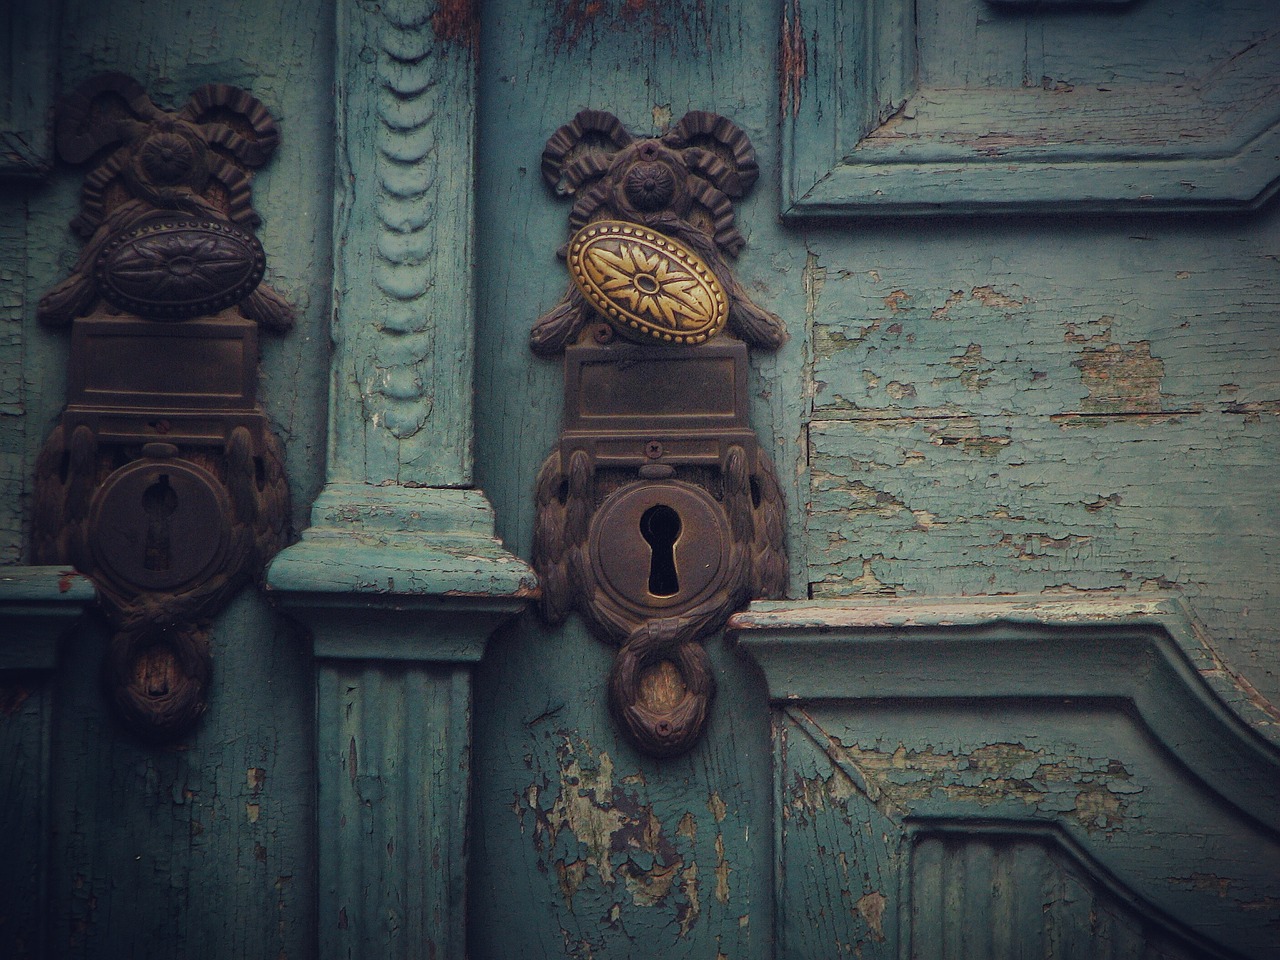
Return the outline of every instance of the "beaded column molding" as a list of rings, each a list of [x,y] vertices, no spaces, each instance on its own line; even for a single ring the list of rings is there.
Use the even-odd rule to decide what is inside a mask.
[[[279,142],[275,122],[262,104],[242,89],[216,83],[199,88],[177,112],[156,107],[138,82],[121,74],[106,74],[85,82],[57,106],[57,151],[65,162],[94,164],[83,186],[81,211],[71,226],[87,242],[70,276],[41,299],[37,316],[48,327],[72,327],[68,404],[37,461],[33,536],[34,563],[71,564],[92,579],[114,632],[104,667],[105,688],[123,723],[143,738],[166,741],[186,733],[206,709],[210,677],[210,620],[242,585],[257,574],[286,541],[289,507],[282,452],[256,399],[259,326],[282,332],[292,324],[293,308],[263,281],[266,257],[253,231],[260,219],[251,205],[250,170],[265,164]]]

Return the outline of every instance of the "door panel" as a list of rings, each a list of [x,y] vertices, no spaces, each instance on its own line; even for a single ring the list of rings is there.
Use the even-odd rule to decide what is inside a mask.
[[[48,679],[4,675],[5,689],[20,695],[0,717],[8,733],[31,728],[34,708],[48,710],[43,767],[18,765],[6,796],[5,834],[40,836],[46,857],[44,888],[24,873],[21,884],[3,883],[0,954],[15,957],[220,957],[307,956],[315,954],[315,819],[311,661],[301,636],[249,587],[211,623],[214,662],[210,707],[197,732],[168,747],[146,746],[120,728],[102,696],[101,665],[111,631],[91,613],[57,646],[51,643]],[[263,336],[259,397],[285,449],[296,528],[303,525],[323,469],[329,265],[332,12],[308,0],[274,5],[267,16],[251,16],[239,3],[67,3],[29,5],[61,19],[53,44],[19,53],[58,64],[57,95],[106,70],[138,76],[159,105],[178,108],[203,83],[233,83],[253,91],[282,123],[282,145],[272,164],[255,177],[254,193],[270,283],[299,307],[297,324],[287,337]],[[82,246],[67,224],[77,212],[84,170],[59,163],[45,183],[7,181],[0,186],[0,237],[4,238],[5,359],[0,518],[5,563],[29,558],[31,480],[36,456],[66,400],[67,335],[36,323],[36,301],[67,274]],[[64,574],[56,594],[83,602],[84,582]],[[14,620],[0,623],[9,668]],[[42,740],[24,733],[25,750]]]
[[[1273,211],[1246,220],[1144,219],[1122,212],[1128,187],[1109,182],[1108,218],[817,220],[863,210],[804,202],[793,179],[802,153],[831,165],[829,124],[843,122],[862,77],[864,11],[910,10],[911,4],[748,3],[731,13],[667,4],[554,4],[535,11],[499,1],[485,7],[480,59],[477,470],[510,548],[529,556],[534,474],[559,433],[561,370],[527,351],[528,327],[564,290],[565,207],[538,181],[538,156],[547,136],[582,108],[607,109],[638,133],[660,132],[691,108],[731,117],[753,139],[764,175],[737,215],[748,243],[735,268],[751,295],[789,324],[793,340],[775,356],[753,356],[752,419],[787,488],[791,591],[818,629],[855,639],[859,631],[823,606],[847,597],[902,598],[891,616],[912,617],[913,599],[952,594],[1109,595],[1172,589],[1189,598],[1219,649],[1262,694],[1276,695],[1270,585],[1280,581],[1267,541],[1268,457],[1280,434],[1258,403],[1280,391],[1270,332],[1278,232]],[[709,641],[720,687],[706,741],[677,761],[644,760],[618,739],[606,711],[604,681],[612,653],[576,621],[551,631],[529,616],[496,636],[477,676],[470,939],[473,957],[503,957],[517,943],[532,956],[891,956],[1118,955],[1145,940],[1153,956],[1265,955],[1256,925],[1219,937],[1212,924],[1184,928],[1180,914],[1225,917],[1246,902],[1197,906],[1194,876],[1227,872],[1242,843],[1273,859],[1274,829],[1232,820],[1232,803],[1151,754],[1142,733],[1105,713],[981,707],[974,716],[904,698],[902,711],[820,701],[803,730],[771,674],[767,689],[737,645]],[[997,103],[1013,52],[982,46],[997,35],[1057,35],[1075,30],[1124,49],[1118,17],[1195,18],[1195,4],[1060,7],[1052,13],[976,2],[928,8],[929,57],[958,44],[957,69],[988,78],[972,96]],[[1011,775],[969,796],[966,778],[920,787],[966,803],[883,800],[888,787],[854,783],[832,758],[841,749],[882,757],[890,785],[927,777],[928,757],[950,756],[960,768],[1021,742],[1051,770],[1041,806],[1028,805]],[[1184,850],[1163,834],[1181,790],[1188,817],[1226,843],[1178,880],[1138,853],[1145,846]],[[1066,210],[1072,183],[1024,175],[958,198],[960,208]],[[926,177],[925,194],[950,180],[885,164],[885,198],[866,194],[866,206],[911,207],[911,177]],[[1226,46],[1264,24],[1236,21],[1217,38]],[[1241,883],[1266,901],[1264,874],[1243,866]],[[977,150],[973,184],[1004,168]],[[830,675],[825,698],[869,674]],[[823,676],[821,652],[788,667]],[[1137,797],[1107,770],[1145,777]],[[927,661],[895,678],[930,683]],[[1136,816],[1112,823],[1110,801]],[[1158,59],[1147,45],[1132,70]],[[989,909],[987,927],[965,919]]]
[[[470,957],[637,957],[1230,956],[1267,957],[1280,916],[1277,816],[1280,558],[1273,546],[1280,398],[1275,330],[1280,224],[1271,191],[1276,14],[1268,0],[1099,2],[750,0],[731,5],[653,0],[485,0],[475,34],[467,3],[244,4],[66,0],[59,49],[61,91],[104,69],[135,74],[167,106],[207,81],[241,85],[279,117],[282,147],[253,183],[271,282],[301,306],[291,335],[264,339],[259,396],[285,449],[297,528],[326,481],[309,535],[272,574],[286,612],[246,589],[215,622],[212,705],[197,732],[173,748],[144,747],[113,726],[98,686],[106,629],[93,615],[37,657],[13,640],[19,616],[66,618],[91,587],[54,569],[26,585],[4,576],[0,733],[14,756],[0,808],[19,873],[1,884],[0,953],[77,957],[302,957],[353,948],[389,956],[437,955],[466,934]],[[528,350],[530,325],[564,293],[568,205],[543,185],[538,162],[547,136],[585,107],[611,111],[638,135],[664,132],[690,109],[724,114],[752,139],[763,175],[735,212],[747,245],[732,267],[751,298],[789,324],[789,344],[751,357],[750,420],[786,491],[790,600],[744,613],[706,644],[719,689],[704,738],[688,755],[645,758],[620,737],[605,702],[613,651],[574,618],[552,630],[527,611],[484,644],[490,628],[529,597],[535,474],[560,434],[563,369]],[[66,342],[35,323],[35,302],[74,262],[78,174],[59,166],[47,182],[1,185],[0,561],[25,559],[34,458],[65,398]],[[1072,91],[1108,72],[1163,111],[1142,129],[1178,141],[1163,193],[1108,153],[1096,192],[1080,145],[1011,143],[1037,126],[1036,103],[1071,115]],[[470,489],[468,320],[475,286],[475,489]],[[341,110],[342,181],[334,210],[333,111]],[[1189,107],[1241,88],[1209,119]],[[490,537],[488,496],[510,555]],[[1128,127],[1112,109],[1111,150]],[[997,105],[1018,100],[1017,130]],[[896,131],[914,144],[892,160]]]
[[[704,741],[689,755],[665,762],[642,757],[621,738],[607,712],[603,688],[615,651],[589,635],[575,615],[563,629],[546,630],[531,616],[494,638],[477,676],[471,939],[473,957],[508,957],[514,943],[533,956],[767,957],[772,914],[768,720],[764,690],[752,666],[715,636],[706,642],[719,688]],[[531,323],[561,296],[568,275],[554,251],[568,239],[568,203],[557,201],[539,178],[539,157],[547,136],[585,107],[609,110],[640,137],[660,133],[691,109],[718,111],[743,127],[762,157],[774,155],[772,101],[760,67],[773,61],[772,15],[765,4],[732,9],[712,4],[594,5],[554,4],[489,4],[482,13],[478,209],[477,467],[480,483],[493,500],[504,540],[517,554],[530,554],[534,476],[559,435],[563,377],[560,362],[535,359],[527,347]],[[768,263],[776,197],[768,170],[752,195],[734,205],[749,245],[735,269],[755,298]],[[767,449],[773,447],[769,404],[761,403],[754,380],[752,420]]]

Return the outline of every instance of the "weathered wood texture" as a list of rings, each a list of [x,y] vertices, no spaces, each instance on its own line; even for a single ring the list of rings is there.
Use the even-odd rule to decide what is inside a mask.
[[[44,932],[48,921],[53,709],[53,670],[57,666],[60,641],[82,616],[84,605],[94,597],[91,582],[63,568],[28,567],[17,573],[0,568],[0,747],[7,762],[0,786],[0,861],[8,865],[0,874],[0,955],[20,960],[46,956]]]
[[[471,479],[473,316],[472,252],[474,83],[473,32],[469,4],[455,2],[439,12],[431,4],[394,0],[383,4],[338,3],[338,70],[342,83],[338,119],[339,163],[336,229],[343,240],[335,264],[334,337],[336,348],[329,473],[333,480],[465,487]]]
[[[744,662],[713,636],[707,643],[719,691],[704,741],[687,756],[664,762],[647,759],[618,739],[606,711],[605,679],[614,653],[574,621],[551,632],[527,620],[495,636],[477,677],[470,951],[475,959],[508,957],[515,948],[532,957],[767,957],[771,949],[768,728],[762,691]],[[535,358],[527,348],[530,325],[561,296],[568,276],[554,250],[568,239],[564,209],[539,179],[539,154],[548,136],[583,107],[609,110],[640,136],[664,131],[690,109],[715,111],[741,125],[763,157],[775,156],[773,101],[760,69],[774,60],[772,4],[609,3],[488,4],[482,12],[478,207],[477,474],[496,507],[500,534],[516,553],[529,556],[535,472],[559,434],[563,376],[560,364]],[[748,245],[733,269],[752,298],[773,310],[772,291],[758,285],[777,240],[774,222],[776,169],[771,161],[753,195],[735,206]],[[753,410],[753,424],[771,450],[768,408]]]
[[[737,638],[762,666],[774,701],[780,956],[795,958],[837,955],[937,957],[1272,957],[1280,874],[1280,715],[1224,669],[1179,600],[1121,596],[761,603],[730,621]]]
[[[319,944],[323,957],[462,957],[465,942],[466,814],[469,807],[471,670],[492,630],[537,590],[531,570],[495,539],[493,509],[471,482],[474,309],[473,245],[475,80],[475,19],[471,3],[338,3],[335,92],[338,124],[332,379],[326,481],[301,541],[275,559],[267,585],[311,630],[317,661]]]
[[[765,176],[738,218],[749,244],[735,267],[754,298],[789,322],[794,340],[775,357],[753,359],[752,415],[787,485],[793,597],[901,596],[1171,589],[1185,594],[1231,666],[1267,696],[1280,700],[1280,662],[1274,648],[1276,561],[1270,542],[1280,376],[1272,333],[1280,237],[1275,210],[1237,218],[1050,217],[778,226],[775,125],[781,89],[759,71],[785,45],[779,4],[760,2],[725,12],[665,3],[486,7],[481,51],[477,473],[498,511],[500,535],[520,554],[529,552],[534,472],[557,435],[561,370],[527,356],[527,325],[559,295],[564,269],[551,252],[565,237],[558,207],[537,182],[537,145],[580,107],[609,109],[636,130],[651,118],[656,130],[691,107],[716,110],[745,128],[760,152]],[[532,956],[620,956],[657,942],[672,955],[764,956],[775,910],[767,898],[771,854],[759,843],[758,818],[769,803],[762,759],[768,743],[759,684],[717,640],[709,643],[721,686],[707,743],[684,762],[648,765],[610,741],[598,679],[608,655],[575,626],[551,633],[526,624],[499,634],[478,678],[472,955],[495,958],[510,949],[512,927]],[[826,869],[876,872],[869,850],[844,829],[826,839],[795,840]],[[722,835],[729,899],[708,898],[705,837]],[[976,47],[953,24],[957,57],[998,79],[1006,52]],[[907,726],[917,749],[947,750],[947,718],[920,715]],[[819,897],[779,924],[808,932],[830,921],[837,908]],[[707,820],[707,797],[727,800],[725,822]],[[867,951],[874,898],[858,910]],[[1167,8],[1137,3],[1122,10],[1162,17]],[[1009,743],[1023,717],[994,724]],[[1042,51],[1050,59],[1080,46],[1063,42]],[[1079,43],[1094,51],[1106,39],[1096,30]],[[1087,784],[1093,774],[1081,768],[1063,784]],[[1235,26],[1206,43],[1225,50]],[[682,883],[691,862],[699,866],[696,885]],[[831,58],[816,58],[807,69],[832,70]]]
[[[1253,0],[1233,0],[1208,6],[1193,0],[1108,8],[1102,5],[1004,7],[978,0],[785,0],[781,65],[784,154],[784,214],[790,218],[954,212],[1049,211],[1218,211],[1257,208],[1280,186],[1276,146],[1280,139],[1280,47],[1275,6]]]
[[[0,953],[18,960],[43,956],[43,932],[47,917],[50,796],[49,792],[50,736],[53,709],[49,671],[0,671],[0,746],[7,761],[0,791],[0,824],[24,824],[23,829],[6,829],[0,836],[0,854],[7,866],[0,878]]]
[[[0,9],[0,32],[7,40],[0,48],[0,176],[40,176],[48,172],[53,163],[52,134],[46,119],[52,102],[55,72],[59,5],[32,0],[13,0]]]
[[[789,322],[794,339],[775,357],[753,358],[752,418],[787,487],[793,598],[820,596],[1168,589],[1185,593],[1228,662],[1263,695],[1280,700],[1275,552],[1271,545],[1280,384],[1273,334],[1280,227],[1274,205],[1245,218],[1003,219],[780,226],[778,110],[813,26],[781,35],[783,3],[751,0],[730,7],[659,0],[493,2],[482,9],[479,183],[464,179],[469,110],[445,98],[464,87],[465,5],[404,9],[344,3],[344,69],[367,83],[345,107],[347,142],[389,154],[344,168],[339,228],[354,230],[338,278],[337,351],[332,450],[349,490],[375,482],[465,484],[466,325],[467,263],[476,260],[477,475],[497,507],[500,536],[528,556],[536,469],[558,434],[562,371],[528,355],[527,328],[563,291],[564,210],[538,182],[538,153],[548,134],[584,106],[612,110],[637,132],[660,131],[690,108],[716,110],[744,127],[766,172],[737,217],[748,244],[735,269],[751,297]],[[756,669],[716,638],[708,643],[720,691],[705,744],[672,764],[644,760],[613,739],[602,684],[611,652],[574,624],[549,632],[523,621],[496,638],[478,675],[470,955],[771,957],[774,925],[828,957],[836,920],[874,956],[874,924],[892,922],[877,893],[876,812],[856,835],[830,803],[823,835],[796,834],[791,848],[829,872],[795,915],[775,911],[768,696]],[[91,624],[72,637],[55,690],[50,947],[54,956],[313,956],[317,949],[317,909],[311,660],[256,596],[245,594],[215,626],[215,704],[196,738],[171,752],[143,751],[109,725],[96,687],[103,637]],[[208,3],[68,2],[61,55],[63,88],[107,68],[132,72],[167,103],[208,81],[250,88],[281,119],[282,149],[254,183],[273,283],[303,308],[293,336],[264,341],[261,397],[285,446],[299,528],[322,480],[330,273],[334,8],[300,0],[255,13],[227,0]],[[46,187],[6,185],[0,192],[0,272],[25,279],[0,291],[0,552],[11,563],[21,552],[25,477],[63,399],[65,345],[34,326],[34,301],[71,266],[78,175],[57,171]],[[301,587],[382,596],[393,611],[402,573],[424,595],[440,585],[431,562],[465,575],[466,537],[442,544],[413,525],[415,486],[328,515],[331,527],[357,528],[364,560]],[[907,719],[868,714],[836,736],[873,753],[888,730],[918,759],[981,747],[964,718],[942,711]],[[1063,752],[1075,737],[1096,760],[1138,743],[1126,720],[1056,736],[1057,713],[1028,716],[992,709],[982,718],[990,743],[1015,743],[1020,730]],[[977,23],[944,26],[972,77],[1006,77],[1007,51],[975,46]],[[519,568],[495,551],[471,570],[489,594],[523,590]],[[1110,770],[1076,767],[1053,794],[1069,807],[1076,795]],[[462,501],[428,509],[437,535],[470,511]],[[1103,31],[1043,48],[1044,61],[1107,39]],[[1120,4],[1116,16],[1158,17],[1181,2]],[[1068,874],[1079,866],[1054,840],[1035,855]],[[37,792],[25,771],[4,796],[6,812]],[[809,754],[804,778],[834,778],[826,752]],[[474,191],[480,235],[468,254],[464,209]],[[1271,9],[1261,2],[1213,7],[1246,20]],[[441,104],[457,138],[431,144]],[[1205,40],[1204,57],[1219,57],[1234,28]],[[434,287],[423,244],[446,259]],[[810,46],[806,76],[834,63]],[[343,775],[341,742],[321,752]],[[410,279],[384,291],[377,271]],[[379,549],[415,543],[394,563]],[[37,721],[20,710],[24,745]],[[1025,807],[1015,789],[994,803]],[[379,862],[372,833],[359,849]],[[782,795],[777,816],[804,800]],[[1188,871],[1185,888],[1214,882]],[[781,84],[770,70],[783,46]]]
[[[172,749],[158,751],[125,737],[104,714],[97,669],[107,631],[93,622],[69,638],[56,689],[54,792],[50,953],[60,957],[209,957],[314,956],[315,879],[313,767],[310,737],[311,681],[299,655],[305,649],[298,636],[273,624],[274,618],[258,597],[246,592],[216,621],[214,696],[197,732]]]
[[[26,305],[26,199],[19,195],[0,207],[0,491],[0,563],[11,564],[18,562],[22,554],[23,515],[21,511],[22,495],[27,486],[27,461],[24,455],[25,420],[22,416],[26,394],[23,359],[24,349],[23,322]]]
[[[214,703],[196,734],[170,749],[143,748],[118,729],[107,713],[99,682],[106,632],[93,621],[69,638],[49,692],[53,702],[50,832],[41,833],[35,807],[18,814],[8,799],[28,795],[27,767],[17,768],[5,794],[4,832],[45,837],[51,844],[48,879],[49,927],[32,952],[62,957],[311,957],[315,952],[313,694],[306,648],[250,590],[213,623]],[[288,338],[264,337],[259,395],[284,446],[297,517],[303,517],[320,483],[325,427],[322,371],[327,367],[331,213],[332,15],[316,3],[297,0],[255,13],[236,3],[69,2],[63,3],[59,85],[63,91],[104,70],[135,74],[159,103],[172,107],[203,83],[228,82],[251,90],[279,118],[283,143],[272,165],[254,179],[255,204],[264,221],[259,235],[268,254],[268,281],[300,307],[298,325]],[[0,431],[0,551],[10,564],[25,553],[27,492],[37,450],[65,401],[66,340],[35,324],[35,301],[71,268],[81,245],[66,225],[75,212],[83,171],[58,167],[44,186],[10,181],[0,188],[4,285]]]
[[[1273,646],[1280,567],[1271,544],[1274,465],[1280,449],[1280,368],[1275,349],[1277,219],[1273,214],[1249,221],[985,227],[977,246],[964,225],[868,237],[855,248],[811,239],[807,273],[814,291],[811,381],[815,405],[808,433],[810,581],[814,597],[865,593],[923,595],[1176,589],[1186,594],[1233,664],[1270,698],[1280,700],[1280,675]]]
[[[470,733],[470,669],[463,665],[388,663],[354,660],[325,660],[318,670],[319,821],[321,834],[319,923],[321,956],[408,958],[460,957],[464,956],[466,779]]]

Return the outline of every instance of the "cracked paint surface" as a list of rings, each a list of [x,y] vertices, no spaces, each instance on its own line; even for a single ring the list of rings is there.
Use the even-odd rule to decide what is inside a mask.
[[[722,909],[731,903],[733,865],[725,847],[724,826],[730,810],[718,791],[711,790],[696,807],[674,815],[646,797],[645,775],[619,771],[609,750],[595,748],[585,740],[562,732],[559,736],[555,782],[530,782],[509,807],[521,826],[521,836],[535,850],[541,869],[554,875],[564,913],[562,923],[575,957],[606,949],[616,937],[627,939],[652,911],[670,917],[669,924],[658,923],[676,943],[686,939],[703,923],[709,897]]]
[[[829,751],[836,764],[828,777],[798,778],[789,790],[791,815],[810,818],[820,812],[828,799],[842,801],[859,789],[888,815],[903,815],[915,801],[941,797],[949,801],[981,807],[1019,801],[1032,811],[1047,810],[1073,819],[1088,831],[1117,829],[1124,824],[1131,798],[1142,791],[1127,768],[1120,761],[1079,756],[1050,757],[1047,750],[1010,742],[985,744],[964,753],[927,746],[909,749],[902,743],[864,747],[844,744],[832,736]],[[855,771],[862,786],[857,786],[846,770]]]

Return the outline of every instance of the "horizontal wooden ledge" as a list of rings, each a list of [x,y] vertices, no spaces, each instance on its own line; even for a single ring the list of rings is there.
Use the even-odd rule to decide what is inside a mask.
[[[271,563],[266,576],[267,594],[310,628],[316,657],[462,663],[479,660],[490,633],[540,594],[536,578],[526,562],[508,551],[495,534],[493,511],[481,490],[390,486],[350,483],[328,485],[313,506],[312,525]]]
[[[1080,598],[1031,596],[903,598],[869,600],[756,602],[729,620],[726,633],[763,669],[772,702],[780,706],[809,701],[842,702],[855,711],[858,703],[900,703],[927,710],[929,702],[977,704],[1003,700],[1050,704],[1091,703],[1131,716],[1207,784],[1253,783],[1253,791],[1231,800],[1264,824],[1280,821],[1280,711],[1219,659],[1203,627],[1178,595],[1106,594]]]
[[[0,670],[35,669],[52,669],[56,665],[58,641],[82,615],[86,604],[95,600],[96,592],[91,581],[66,565],[56,566],[15,566],[0,568]]]
[[[507,550],[495,533],[493,510],[481,491],[471,489],[382,486],[355,483],[328,485],[312,508],[312,525],[303,532],[300,541],[283,551],[271,564],[266,577],[268,593],[300,601],[301,595],[324,595],[330,599],[346,594],[385,598],[393,604],[406,597],[531,599],[538,595],[537,580],[527,563]]]

